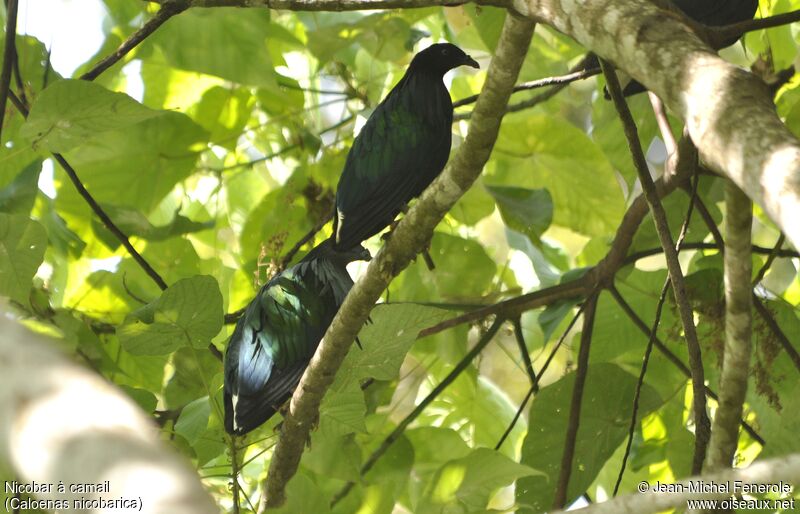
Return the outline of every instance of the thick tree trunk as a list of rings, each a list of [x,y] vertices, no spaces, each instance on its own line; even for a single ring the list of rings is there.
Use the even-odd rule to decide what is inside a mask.
[[[136,503],[123,508],[132,512],[175,514],[211,514],[219,510],[200,484],[196,473],[160,441],[157,428],[132,400],[95,374],[74,364],[53,348],[55,344],[0,315],[0,460],[9,464],[15,473],[18,484],[36,483],[50,490],[32,494],[34,498],[68,501],[68,512],[104,512],[114,510],[97,508],[90,503],[76,506],[71,502],[83,498],[90,501],[120,499]],[[108,491],[94,493],[70,492],[70,484],[103,484],[107,481]],[[65,486],[63,494],[57,489],[59,482]]]

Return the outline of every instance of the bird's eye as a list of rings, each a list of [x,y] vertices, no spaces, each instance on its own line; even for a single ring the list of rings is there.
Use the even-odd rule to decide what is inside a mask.
[[[446,56],[449,55],[449,50],[445,48],[446,49],[442,49],[442,55]]]

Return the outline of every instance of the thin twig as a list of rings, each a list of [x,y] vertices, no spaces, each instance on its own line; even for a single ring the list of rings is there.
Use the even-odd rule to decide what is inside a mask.
[[[87,203],[103,224],[117,239],[145,272],[158,286],[162,291],[167,289],[167,284],[162,278],[139,252],[133,247],[128,238],[111,219],[85,187],[75,171],[60,153],[53,153],[53,157],[62,167],[81,196]]]
[[[623,95],[613,66],[601,59],[601,63],[607,82],[607,87],[623,124],[624,130],[645,197],[652,213],[661,244],[664,249],[669,275],[673,285],[673,291],[683,326],[689,352],[692,375],[694,413],[696,418],[695,447],[692,471],[697,473],[701,472],[710,433],[710,424],[706,410],[706,403],[704,391],[704,374],[701,351],[694,324],[692,309],[689,303],[682,272],[675,247],[672,239],[664,210],[649,172],[644,154],[638,138],[638,130]]]
[[[403,433],[408,426],[423,412],[425,408],[445,390],[471,363],[474,359],[490,342],[504,322],[503,318],[498,317],[475,345],[459,362],[453,369],[397,426],[383,441],[377,449],[369,456],[360,469],[359,475],[364,476],[386,452],[389,448]],[[356,483],[350,481],[331,499],[331,508],[345,497]]]
[[[163,3],[161,9],[138,30],[127,39],[112,53],[104,58],[91,69],[79,77],[82,80],[93,81],[102,73],[122,59],[126,55],[160,27],[164,23],[172,17],[184,11],[190,6],[190,2],[179,0],[170,0]]]
[[[16,28],[18,4],[17,0],[8,0],[7,4],[7,8],[5,32],[5,44],[2,69],[0,72],[0,143],[2,140],[2,131],[3,125],[6,115],[6,108],[14,59],[15,59],[15,46]]]
[[[548,77],[532,81],[521,83],[515,86],[513,90],[514,93],[518,92],[531,90],[544,87],[558,85],[566,85],[576,81],[586,79],[601,73],[599,68],[584,69],[582,65],[578,71],[572,71],[564,75]],[[477,101],[478,95],[473,95],[459,100],[453,103],[453,107],[456,108],[471,104]]]
[[[556,485],[553,504],[554,509],[562,508],[566,505],[568,487],[571,474],[580,421],[583,394],[589,366],[589,357],[594,321],[599,293],[594,293],[587,299],[583,322],[577,368],[572,394],[564,447],[559,475]]]
[[[657,304],[654,319],[643,358],[639,376],[637,382],[634,397],[626,445],[623,457],[613,491],[612,496],[617,496],[624,474],[631,449],[636,426],[638,419],[638,414],[641,391],[643,385],[661,317],[663,307],[669,288],[670,282],[668,277],[662,288]],[[614,286],[615,295],[619,294]]]
[[[786,25],[800,21],[800,9],[786,13],[780,14],[765,18],[750,20],[720,27],[709,27],[708,30],[717,38],[721,41],[729,40],[734,37],[739,37],[748,32]]]
[[[650,328],[634,310],[615,288],[609,288],[609,291],[612,295],[617,303],[623,311],[642,333],[649,337],[651,333]],[[678,356],[674,353],[657,337],[654,340],[654,346],[663,355],[687,378],[691,378],[691,370],[681,360]],[[741,420],[741,426],[753,439],[763,446],[766,444],[764,439],[745,420]],[[705,394],[710,398],[716,401],[718,400],[718,396],[711,388],[705,387]]]
[[[626,446],[622,461],[613,492],[613,496],[617,495],[627,464],[631,449],[636,426],[638,421],[638,415],[641,392],[661,318],[663,307],[671,282],[668,276],[663,285],[658,299],[653,323],[650,332],[635,391],[631,416]],[[676,251],[680,252],[685,239],[694,209],[694,199],[697,195],[699,182],[699,174],[695,173],[689,205],[684,219],[676,246]],[[653,102],[654,110],[658,105]],[[652,101],[655,96],[650,96]],[[616,296],[621,296],[617,291]]]
[[[765,263],[759,270],[752,282],[753,286],[757,285],[761,282],[768,271],[779,254],[782,246],[785,241],[785,237],[783,233],[780,233],[779,237],[773,248],[770,252]]]
[[[542,377],[552,361],[571,330],[579,318],[586,304],[584,302],[579,308],[557,342],[551,350],[545,362],[542,367],[536,375],[534,382],[516,412],[515,415],[496,445],[494,450],[499,450],[504,442],[513,430],[521,415],[527,403],[530,399],[539,389],[538,385]]]
[[[513,328],[514,334],[526,372],[531,382],[531,388],[536,387],[536,376],[524,336],[524,335],[521,323],[521,317],[519,316],[513,319]]]
[[[793,345],[763,302],[754,292],[752,298],[753,304],[756,310],[762,319],[766,324],[790,358],[798,371],[800,371],[800,354]]]
[[[283,270],[291,261],[302,246],[312,240],[315,236],[332,218],[333,214],[329,213],[302,237],[297,241],[294,245],[280,260],[278,265],[280,270]]]

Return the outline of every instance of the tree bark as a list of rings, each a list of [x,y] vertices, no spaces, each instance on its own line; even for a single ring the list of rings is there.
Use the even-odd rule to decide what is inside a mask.
[[[51,493],[33,494],[38,499],[68,500],[70,512],[99,512],[104,509],[74,507],[73,500],[121,499],[142,502],[131,509],[146,513],[183,514],[210,514],[219,512],[214,502],[202,487],[195,472],[160,441],[158,429],[132,400],[100,377],[74,364],[54,349],[54,342],[31,332],[0,314],[0,460],[9,463],[16,474],[17,483],[52,485]],[[100,493],[69,492],[70,484],[101,484],[108,480],[109,491]],[[59,483],[64,483],[65,492],[61,493],[56,489]]]
[[[739,426],[747,389],[751,348],[752,306],[752,270],[751,245],[752,203],[736,185],[728,181],[725,192],[726,202],[726,230],[724,259],[725,271],[725,345],[722,371],[719,386],[720,396],[715,416],[705,469],[712,471],[731,466],[738,445]]]

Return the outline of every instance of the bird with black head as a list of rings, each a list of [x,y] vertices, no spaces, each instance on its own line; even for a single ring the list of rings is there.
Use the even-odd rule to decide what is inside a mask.
[[[410,200],[420,195],[424,190],[442,171],[448,159],[451,147],[451,127],[453,119],[452,101],[443,80],[444,75],[450,70],[463,65],[479,68],[478,63],[457,46],[449,43],[433,44],[414,56],[405,74],[373,112],[356,138],[348,155],[336,192],[333,239],[335,248],[346,249],[355,246],[389,226]]]

